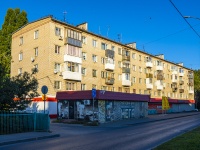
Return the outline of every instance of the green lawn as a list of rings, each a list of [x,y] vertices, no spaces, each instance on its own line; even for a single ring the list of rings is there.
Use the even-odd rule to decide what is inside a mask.
[[[155,148],[154,150],[200,150],[200,127],[197,128],[191,131],[181,135],[161,145]]]

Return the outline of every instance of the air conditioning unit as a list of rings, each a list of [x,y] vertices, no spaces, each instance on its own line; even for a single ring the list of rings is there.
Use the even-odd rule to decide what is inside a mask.
[[[58,73],[57,69],[54,69],[54,74],[57,74]]]
[[[84,105],[90,105],[90,100],[84,100]]]
[[[61,36],[59,36],[59,40],[63,40],[63,37]]]

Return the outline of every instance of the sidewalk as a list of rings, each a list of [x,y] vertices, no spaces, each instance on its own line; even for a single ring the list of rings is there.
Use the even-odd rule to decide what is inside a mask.
[[[64,130],[62,129],[66,127],[75,127],[73,128],[79,127],[79,129],[84,129],[84,134],[88,132],[96,132],[97,130],[101,130],[104,128],[109,128],[124,127],[130,125],[138,124],[147,122],[151,122],[169,119],[181,117],[186,116],[196,115],[200,115],[200,112],[186,112],[182,113],[178,113],[166,114],[150,115],[146,118],[135,119],[123,120],[101,124],[100,125],[95,127],[95,130],[91,131],[86,129],[90,129],[93,127],[86,126],[88,127],[81,126],[83,125],[61,124],[55,124],[55,126],[53,122],[50,126],[50,128],[51,132],[33,132],[21,133],[4,135],[0,135],[0,146],[18,143],[30,141],[39,140],[50,138],[60,137],[62,133],[58,131]],[[75,132],[73,130],[69,132]],[[78,132],[74,134],[80,134]],[[66,128],[65,131],[67,132]],[[52,129],[51,127],[52,125]]]

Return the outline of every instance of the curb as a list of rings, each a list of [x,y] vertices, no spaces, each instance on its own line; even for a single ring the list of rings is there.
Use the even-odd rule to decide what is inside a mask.
[[[60,134],[55,134],[53,135],[45,136],[35,137],[29,138],[18,140],[10,141],[2,142],[1,141],[0,146],[5,146],[6,145],[20,143],[24,142],[28,142],[38,140],[48,139],[49,138],[60,137]]]

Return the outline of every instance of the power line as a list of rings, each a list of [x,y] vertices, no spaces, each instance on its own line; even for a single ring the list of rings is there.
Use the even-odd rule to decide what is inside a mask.
[[[200,39],[200,36],[196,31],[191,25],[185,18],[182,14],[174,4],[171,0],[169,0],[174,7],[182,17],[185,21],[190,27],[197,35]]]

